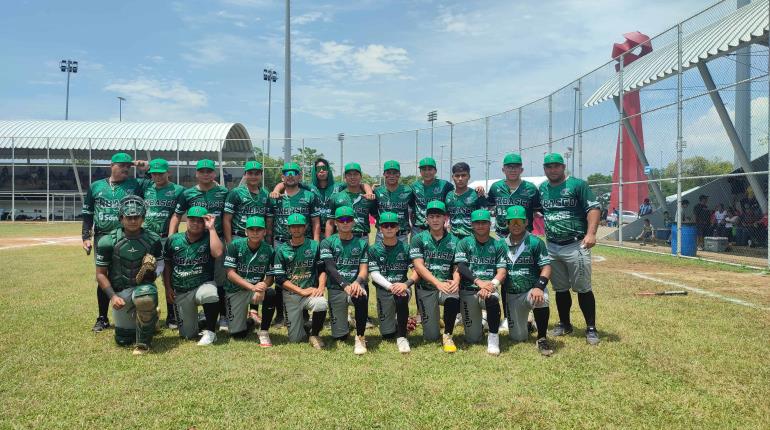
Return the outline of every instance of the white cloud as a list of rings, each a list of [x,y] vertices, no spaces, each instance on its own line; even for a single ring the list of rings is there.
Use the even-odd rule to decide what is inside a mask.
[[[437,20],[441,31],[463,35],[467,35],[478,36],[485,32],[487,28],[487,24],[482,18],[480,14],[471,14],[455,13],[448,9],[443,9]]]
[[[205,36],[204,38],[189,44],[191,52],[182,54],[182,57],[195,65],[202,66],[221,63],[233,58],[246,55],[250,56],[254,54],[258,47],[256,43],[248,39],[242,37],[229,34],[216,34]]]
[[[712,105],[707,111],[684,126],[683,135],[686,142],[686,154],[692,155],[699,154],[708,157],[718,157],[725,160],[733,161],[733,151],[732,146],[714,106]],[[767,151],[764,142],[767,135],[768,97],[756,97],[751,100],[751,140],[752,158],[759,156],[758,151]],[[735,119],[734,106],[728,106],[728,113],[733,123]]]
[[[165,58],[163,56],[157,55],[151,55],[153,56],[148,56],[145,58],[152,61],[158,63],[164,61]]]
[[[136,79],[114,82],[104,87],[105,91],[114,92],[127,98],[125,109],[128,117],[133,121],[218,121],[222,119],[217,115],[200,111],[208,105],[208,98],[205,92],[198,90],[191,89],[179,81],[168,81],[141,77]]]
[[[330,14],[318,11],[314,11],[292,17],[291,22],[292,25],[303,25],[315,22],[317,21],[330,22],[331,18]]]
[[[307,45],[315,42],[304,40],[294,46],[296,55],[310,65],[320,66],[326,72],[338,77],[352,77],[358,80],[367,80],[375,76],[381,77],[386,76],[403,79],[403,67],[411,62],[406,49],[378,44],[372,44],[361,47],[356,47],[352,45],[333,41],[320,42],[317,48],[311,48]]]

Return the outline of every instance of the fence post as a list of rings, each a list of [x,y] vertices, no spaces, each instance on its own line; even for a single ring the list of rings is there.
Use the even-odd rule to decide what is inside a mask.
[[[767,133],[767,150],[768,162],[767,169],[768,173],[767,175],[768,195],[770,195],[770,109],[768,109],[768,115],[766,127]],[[767,239],[766,243],[767,257],[767,264],[770,269],[770,227],[767,230]],[[768,60],[767,72],[770,74],[770,54]],[[770,80],[768,80],[768,94],[770,97]],[[769,208],[766,214],[768,216],[770,216],[770,203],[767,208]],[[770,33],[767,39],[770,47]],[[768,9],[768,14],[770,14],[770,3]]]
[[[680,22],[677,25],[677,116],[677,174],[676,178],[677,196],[677,209],[676,213],[677,231],[676,241],[677,239],[676,255],[681,257],[682,241],[682,192],[681,185],[683,145],[682,116],[683,112],[682,95],[682,73],[681,69],[682,61],[682,48],[681,44],[682,34],[682,27]]]
[[[624,155],[623,151],[624,141],[623,119],[624,115],[623,102],[624,87],[623,80],[625,53],[620,55],[618,79],[619,81],[619,103],[621,107],[619,111],[618,132],[619,130],[618,151],[618,210],[618,244],[622,246],[623,242],[623,172],[623,165]]]
[[[302,164],[301,169],[302,167],[302,175],[303,181],[305,180],[305,176],[307,165],[306,166],[305,151],[305,139],[303,138],[302,137],[301,142],[302,150],[300,159]],[[312,179],[308,182],[312,183]]]
[[[453,160],[453,139],[454,141],[453,135],[454,123],[450,123],[450,151],[449,155],[450,161],[450,171],[454,164]]]
[[[381,134],[377,134],[378,140],[378,164],[377,171],[381,173],[378,174],[379,179],[378,184],[381,185],[383,184],[382,166],[383,166],[382,162],[381,143]]]
[[[179,139],[176,139],[176,156],[177,174],[176,183],[182,185],[181,171],[180,156],[180,143]]]
[[[133,140],[133,144],[134,150],[133,159],[136,160],[137,158],[137,140],[135,137]],[[133,170],[134,174],[134,178],[137,178],[137,169],[135,166]]]
[[[90,185],[93,183],[92,176],[92,143],[91,138],[88,138],[89,152],[89,172],[88,170],[89,176],[89,187],[90,189]]]
[[[517,126],[518,134],[518,151],[519,155],[522,155],[522,109],[520,106],[517,110],[518,122],[518,128]],[[531,172],[532,175],[535,172]]]
[[[582,126],[583,128],[582,119],[583,114],[582,93],[582,77],[578,81],[578,144],[577,142],[578,150],[578,177],[583,179],[583,160],[582,153],[583,149],[582,140]]]
[[[50,138],[46,138],[46,155],[47,153],[46,162],[46,221],[49,222],[51,221],[50,210],[50,149]]]
[[[11,167],[12,167],[11,171],[12,187],[11,185],[12,191],[12,199],[11,214],[11,218],[12,222],[15,222],[15,138],[12,137],[11,140],[12,145],[11,162]]]
[[[227,187],[224,176],[223,155],[223,150],[226,140],[222,139],[220,143],[220,146],[218,154],[218,160],[220,173],[219,177],[221,182],[220,185],[223,184]]]
[[[415,130],[415,177],[419,176],[418,157],[419,137],[419,130]]]
[[[484,159],[485,167],[485,183],[484,187],[487,188],[487,184],[489,180],[489,122],[489,117],[485,117],[485,161]]]
[[[548,99],[548,152],[551,153],[553,152],[552,143],[553,116],[552,95],[554,94],[549,94]]]

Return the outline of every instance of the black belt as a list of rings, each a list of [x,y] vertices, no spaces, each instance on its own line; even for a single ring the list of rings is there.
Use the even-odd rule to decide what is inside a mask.
[[[570,238],[566,239],[562,241],[553,240],[549,240],[550,243],[553,243],[562,246],[568,245],[576,242],[581,240],[586,236],[582,235],[580,235]]]

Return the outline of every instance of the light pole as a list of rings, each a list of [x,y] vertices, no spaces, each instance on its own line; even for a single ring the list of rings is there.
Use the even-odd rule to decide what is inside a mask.
[[[450,147],[449,159],[450,165],[450,170],[453,165],[453,133],[454,123],[451,121],[446,120],[448,121],[444,121],[449,125],[450,125],[450,143],[449,147]]]
[[[343,142],[345,137],[345,133],[339,133],[337,137],[339,142],[340,142],[340,164],[339,171],[343,178],[344,176],[344,165],[343,146]]]
[[[577,107],[579,91],[579,87],[573,87],[574,92],[574,96],[573,98],[574,102],[573,107],[573,121],[572,144],[572,150],[574,153],[574,148],[576,148],[575,141],[576,143],[577,123]],[[574,168],[574,162],[575,158],[573,154],[571,170],[571,175],[575,177]]]
[[[69,91],[70,83],[70,73],[77,73],[78,69],[78,61],[68,60],[62,60],[60,64],[60,68],[61,72],[67,72],[66,100],[65,111],[65,120],[68,120]]]
[[[290,11],[291,9],[290,0],[286,0],[285,5],[285,58],[284,71],[285,75],[284,82],[284,155],[284,162],[290,162],[291,154],[291,92],[291,60]]]
[[[267,157],[270,158],[271,130],[271,91],[272,83],[277,82],[277,72],[272,69],[263,69],[263,79],[268,82],[268,114],[267,137]]]
[[[119,101],[119,122],[122,122],[122,102],[127,100],[123,97],[119,96],[117,98]]]
[[[572,156],[572,147],[567,147],[567,150],[563,155],[566,160],[566,164],[569,165],[569,161],[571,157],[574,163],[574,159]],[[570,175],[571,176],[575,176],[574,175],[571,169],[569,173]]]
[[[434,134],[433,136],[434,123],[437,119],[437,110],[436,112],[435,110],[428,113],[428,120],[431,124],[431,139],[430,156],[434,158]]]
[[[446,145],[440,145],[440,172],[443,172],[443,156],[444,148],[448,146]],[[450,168],[451,170],[451,166],[450,164]]]

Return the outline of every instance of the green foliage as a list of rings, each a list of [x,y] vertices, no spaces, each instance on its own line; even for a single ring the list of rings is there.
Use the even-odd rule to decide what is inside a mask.
[[[732,162],[722,160],[717,157],[710,159],[700,156],[688,158],[683,160],[681,177],[686,177],[710,175],[716,175],[729,173],[733,170],[733,166]],[[664,168],[662,174],[662,178],[677,178],[677,168],[675,160]],[[661,186],[664,196],[672,195],[676,193],[676,183],[672,181],[664,181]],[[682,190],[688,190],[704,183],[704,179],[682,179]],[[650,176],[653,180],[661,177],[659,172],[653,172]],[[655,173],[659,174],[656,178]],[[711,181],[711,178],[706,181]]]

